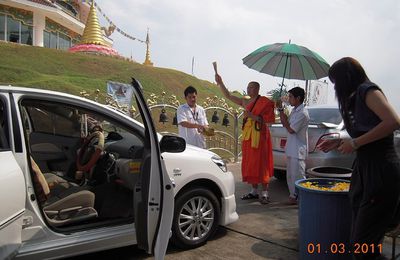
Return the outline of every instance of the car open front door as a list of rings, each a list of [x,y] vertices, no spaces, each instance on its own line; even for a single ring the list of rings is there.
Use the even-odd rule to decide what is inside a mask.
[[[163,161],[161,156],[158,138],[150,112],[144,99],[140,83],[133,79],[132,83],[134,96],[144,124],[146,140],[144,141],[145,145],[143,160],[141,167],[141,176],[135,187],[134,203],[135,219],[138,246],[150,253],[154,253],[155,259],[162,259],[164,258],[170,235],[173,216],[174,203],[172,183],[168,175]]]
[[[22,219],[25,211],[25,200],[26,194],[24,176],[15,158],[11,148],[15,142],[10,135],[10,126],[9,119],[11,118],[8,113],[10,109],[7,105],[6,98],[0,94],[0,163],[1,167],[0,174],[0,253],[0,259],[8,259],[13,257],[16,253],[21,244]]]

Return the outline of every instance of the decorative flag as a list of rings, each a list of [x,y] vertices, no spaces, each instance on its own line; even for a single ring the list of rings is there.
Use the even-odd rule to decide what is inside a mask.
[[[314,105],[318,105],[327,104],[328,90],[328,83],[325,81],[316,80],[312,80],[311,82],[310,80],[310,86],[308,92],[307,105],[311,106]]]
[[[144,43],[146,42],[135,37],[131,36],[127,34],[119,28],[116,26],[116,31],[123,35],[124,36],[130,39],[140,41],[138,42]],[[102,10],[96,2],[94,2],[94,4],[99,12],[107,21],[108,23],[113,24],[115,25],[102,11]],[[84,0],[83,0],[81,1],[86,1]]]
[[[118,103],[119,106],[123,107],[127,107],[128,109],[131,107],[133,91],[133,87],[131,85],[123,83],[109,81],[108,83],[107,81],[107,93],[112,96],[114,100]]]

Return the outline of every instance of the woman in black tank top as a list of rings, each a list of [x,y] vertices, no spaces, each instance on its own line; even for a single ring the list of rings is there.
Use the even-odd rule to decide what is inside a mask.
[[[381,259],[381,245],[385,233],[399,224],[400,220],[400,161],[394,147],[393,138],[393,131],[400,128],[400,118],[388,102],[381,89],[369,80],[362,66],[354,58],[346,57],[334,62],[329,71],[329,78],[335,85],[335,90],[340,110],[344,120],[346,128],[352,139],[347,140],[338,140],[327,141],[319,145],[320,150],[326,151],[337,149],[343,153],[356,153],[356,158],[354,162],[349,195],[352,208],[352,228],[350,240],[353,247],[365,244],[376,249],[353,254],[355,259]]]

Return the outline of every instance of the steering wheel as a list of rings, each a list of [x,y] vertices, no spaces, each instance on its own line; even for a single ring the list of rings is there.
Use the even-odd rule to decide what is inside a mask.
[[[84,144],[80,148],[77,160],[77,170],[85,172],[89,172],[96,163],[100,157],[100,156],[104,149],[104,143],[105,139],[102,131],[95,131],[86,137]]]

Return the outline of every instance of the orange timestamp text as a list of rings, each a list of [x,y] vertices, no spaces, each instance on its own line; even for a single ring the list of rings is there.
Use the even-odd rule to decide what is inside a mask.
[[[323,248],[320,243],[308,243],[307,248],[307,253],[310,254],[372,254],[378,252],[378,253],[382,253],[382,244],[376,244],[358,243],[353,244],[355,245],[349,246],[344,243],[333,243],[329,244],[326,248]]]

